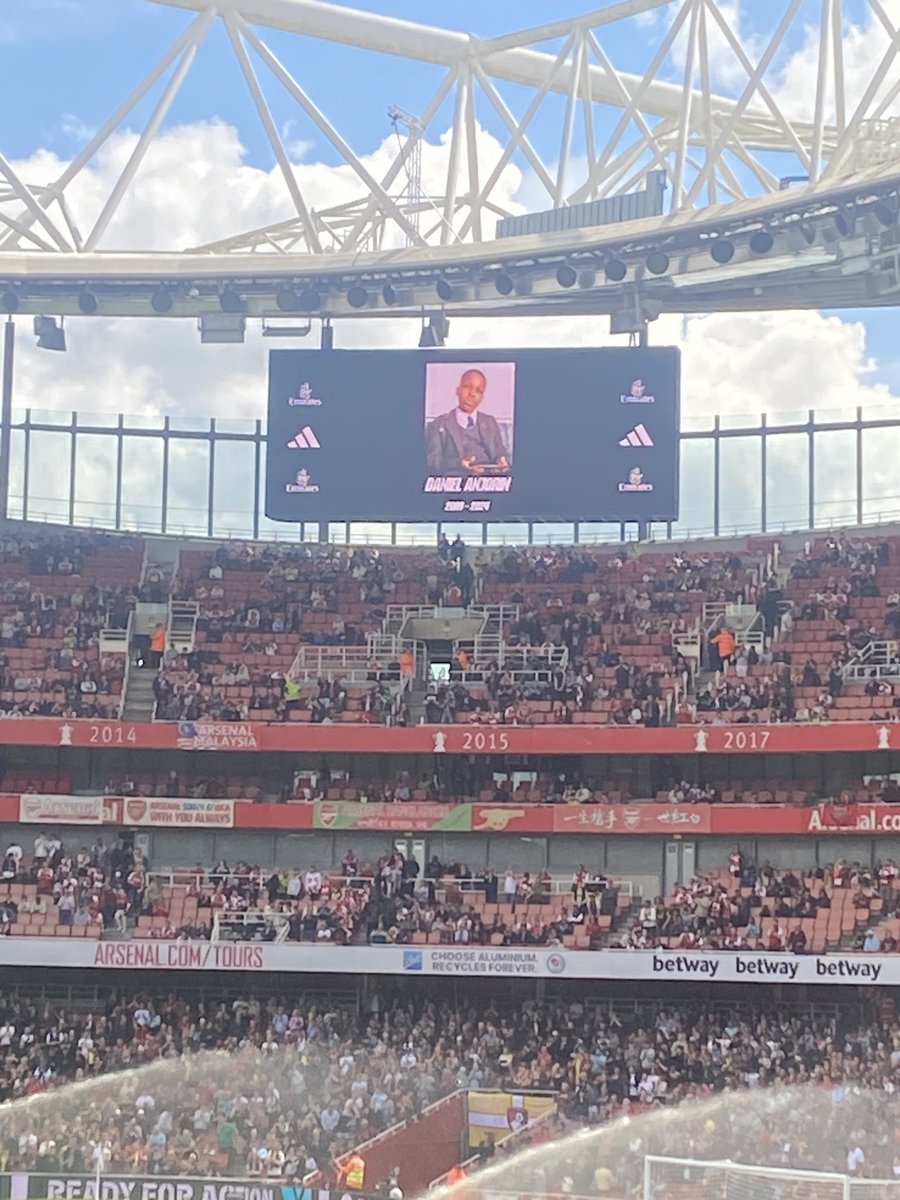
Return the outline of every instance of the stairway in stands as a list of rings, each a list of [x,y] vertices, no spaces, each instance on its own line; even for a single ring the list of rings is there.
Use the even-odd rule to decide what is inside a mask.
[[[152,720],[155,704],[153,685],[157,672],[147,667],[139,667],[132,663],[129,668],[126,683],[122,708],[122,721],[146,722]]]

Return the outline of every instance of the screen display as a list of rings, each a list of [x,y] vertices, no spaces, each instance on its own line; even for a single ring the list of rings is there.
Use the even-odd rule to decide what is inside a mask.
[[[266,514],[274,520],[509,521],[644,521],[676,519],[678,501],[679,351],[673,348],[446,351],[275,350],[270,355]]]

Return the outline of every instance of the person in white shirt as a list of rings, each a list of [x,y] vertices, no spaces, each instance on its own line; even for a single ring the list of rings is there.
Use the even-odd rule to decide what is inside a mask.
[[[641,907],[639,914],[639,921],[643,929],[648,932],[655,932],[657,925],[657,910],[656,905],[647,900]]]

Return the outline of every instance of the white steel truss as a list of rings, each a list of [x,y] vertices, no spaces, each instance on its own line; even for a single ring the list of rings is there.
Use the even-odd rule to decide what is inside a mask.
[[[355,253],[431,245],[447,247],[492,240],[497,218],[521,208],[501,185],[506,167],[514,163],[529,175],[532,208],[557,208],[634,191],[651,168],[664,168],[670,185],[667,206],[671,213],[732,203],[779,190],[789,178],[823,192],[851,173],[900,162],[900,30],[889,15],[887,0],[854,0],[881,39],[864,89],[848,89],[845,68],[845,0],[785,0],[781,20],[767,36],[742,39],[721,0],[621,0],[582,15],[486,39],[312,0],[150,0],[194,13],[181,35],[61,173],[50,181],[27,178],[0,152],[0,268],[9,253],[90,254],[110,248],[110,234],[126,194],[139,183],[141,166],[215,22],[222,23],[284,184],[285,216],[277,222],[251,231],[242,230],[193,250],[224,255]],[[379,178],[327,115],[327,97],[316,100],[265,40],[269,29],[432,65],[435,90],[419,115],[404,115],[408,134]],[[294,161],[270,106],[273,89],[282,89],[296,107],[298,120],[354,173],[360,190],[357,200],[318,211],[304,194],[300,165]],[[78,212],[67,198],[72,182],[132,118],[139,103],[155,95],[157,103],[98,212]],[[816,79],[810,96],[791,96],[785,84],[785,61],[813,36]],[[446,170],[438,194],[424,195],[410,183],[424,146],[436,147],[446,135]],[[649,61],[642,73],[621,70],[608,47],[619,30],[637,31]],[[487,129],[501,148],[486,169],[479,140]],[[385,72],[384,113],[396,98],[389,93],[392,72]],[[548,152],[547,121],[558,129]]]

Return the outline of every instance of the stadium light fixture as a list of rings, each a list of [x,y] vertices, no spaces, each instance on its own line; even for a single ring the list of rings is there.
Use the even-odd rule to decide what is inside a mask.
[[[848,237],[854,232],[855,222],[855,217],[852,211],[842,204],[837,209],[833,219],[835,228],[841,237]]]
[[[564,263],[556,270],[556,280],[559,286],[567,289],[572,288],[577,283],[578,277],[576,270],[568,263]]]
[[[86,315],[92,315],[96,313],[99,307],[99,303],[96,295],[85,287],[79,294],[77,300],[77,305],[80,312]]]
[[[580,288],[587,289],[593,288],[596,284],[596,271],[587,267],[578,273],[578,284]]]
[[[621,282],[625,279],[627,272],[627,266],[623,260],[613,257],[606,261],[604,268],[604,273],[607,280],[611,282]]]
[[[450,324],[449,320],[442,315],[436,315],[427,319],[422,327],[418,343],[419,348],[436,348],[443,347],[449,334]]]
[[[37,346],[42,349],[65,352],[67,348],[65,332],[62,318],[57,319],[53,317],[43,315],[39,315],[34,317],[34,332]]]
[[[506,297],[511,295],[515,287],[515,283],[512,277],[505,272],[500,271],[494,278],[494,286],[499,295]]]
[[[276,305],[279,310],[285,312],[295,312],[299,310],[300,306],[300,296],[293,287],[286,287],[278,290],[276,294]]]
[[[728,263],[733,259],[735,252],[735,248],[733,244],[730,240],[723,238],[716,238],[711,242],[710,249],[710,254],[715,263],[720,265],[724,265]]]
[[[896,206],[888,201],[883,199],[875,202],[872,208],[872,213],[880,225],[885,228],[889,228],[897,223],[898,215],[898,211]]]
[[[198,322],[201,344],[236,344],[243,343],[244,339],[246,320],[242,313],[208,313],[201,316]]]
[[[769,253],[772,249],[774,245],[774,239],[771,233],[764,228],[753,233],[749,240],[749,246],[750,250],[754,255],[763,256]]]
[[[443,302],[450,302],[453,298],[453,288],[450,282],[444,278],[440,278],[435,285],[435,289],[438,296]]]
[[[347,302],[349,306],[355,309],[359,309],[363,308],[368,304],[369,298],[367,290],[362,285],[354,285],[347,291]]]
[[[519,275],[515,281],[514,290],[517,295],[526,296],[531,294],[533,287],[533,278],[529,275]]]
[[[307,287],[302,290],[299,297],[299,306],[301,311],[310,313],[322,309],[323,299],[319,291],[311,287]]]
[[[799,224],[799,231],[807,245],[814,245],[816,238],[816,233],[814,228],[804,221]]]
[[[5,289],[0,296],[0,311],[11,314],[18,312],[20,305],[20,299],[18,293],[12,289]]]
[[[647,270],[652,274],[657,276],[662,275],[669,269],[670,261],[669,257],[663,251],[655,250],[648,255],[646,261]]]
[[[262,321],[262,337],[267,338],[290,338],[297,339],[306,337],[311,333],[312,324],[311,319],[302,325],[273,325],[265,320]]]
[[[382,299],[386,305],[391,306],[397,302],[397,294],[396,290],[392,284],[386,283],[382,289]]]
[[[219,298],[220,307],[222,312],[230,315],[241,314],[244,312],[245,304],[244,299],[233,287],[227,286],[221,291]]]
[[[165,314],[172,310],[173,302],[173,296],[170,290],[164,287],[160,287],[153,294],[150,301],[152,310],[159,314]]]

